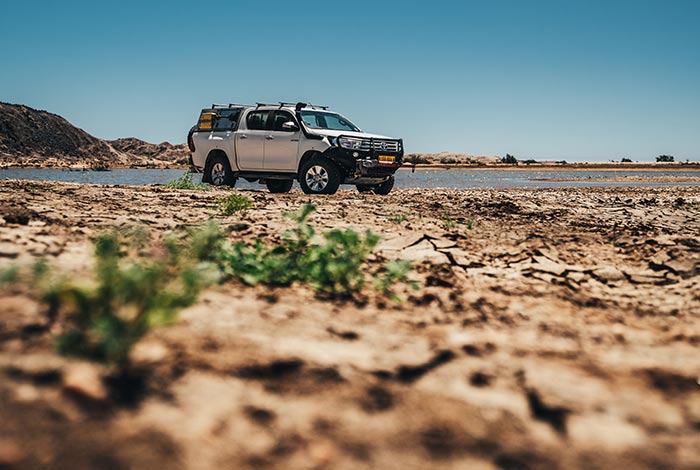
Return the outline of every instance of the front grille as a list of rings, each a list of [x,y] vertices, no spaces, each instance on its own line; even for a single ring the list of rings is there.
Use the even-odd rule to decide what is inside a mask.
[[[360,150],[365,151],[369,151],[372,149],[376,152],[390,152],[395,153],[400,151],[401,147],[399,141],[393,140],[366,139],[362,139]]]

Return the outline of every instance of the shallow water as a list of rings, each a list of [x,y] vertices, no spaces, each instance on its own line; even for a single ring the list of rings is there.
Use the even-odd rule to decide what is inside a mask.
[[[620,178],[662,178],[666,177],[685,178],[697,178],[699,174],[695,172],[596,171],[585,172],[579,171],[522,171],[492,170],[419,170],[414,172],[403,170],[397,172],[396,188],[445,188],[458,189],[481,188],[546,188],[569,187],[620,187],[700,186],[700,181],[690,182],[624,181],[594,181],[601,178],[611,179]],[[57,169],[0,169],[0,179],[13,179],[42,180],[100,184],[129,185],[164,184],[182,175],[183,169],[116,169],[108,171],[89,171]],[[262,185],[239,180],[237,187],[244,189],[259,189]],[[202,175],[193,175],[193,181],[199,181]]]

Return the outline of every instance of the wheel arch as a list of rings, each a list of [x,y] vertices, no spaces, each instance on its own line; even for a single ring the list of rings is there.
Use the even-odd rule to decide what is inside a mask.
[[[300,176],[301,174],[301,170],[304,164],[316,156],[323,156],[323,153],[317,150],[307,150],[302,156],[299,161],[297,168],[297,172]]]
[[[210,150],[206,157],[205,164],[203,171],[202,181],[206,183],[211,183],[209,176],[209,174],[212,163],[213,160],[218,157],[222,157],[229,167],[229,171],[232,172],[233,170],[231,163],[225,151],[219,148],[215,148]]]
[[[342,163],[333,153],[328,151],[324,152],[317,150],[309,150],[304,153],[299,161],[297,172],[300,177],[304,164],[313,158],[317,157],[322,158],[332,163],[336,168],[342,177],[346,177],[350,173],[348,169]]]
[[[229,166],[230,169],[233,170],[233,166],[232,166],[227,154],[225,151],[219,148],[215,148],[215,149],[210,150],[207,156],[205,163],[205,168],[207,168],[212,160],[216,157],[221,156],[228,162]]]

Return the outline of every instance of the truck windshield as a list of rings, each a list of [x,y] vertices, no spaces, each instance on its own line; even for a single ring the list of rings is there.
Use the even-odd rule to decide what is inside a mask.
[[[301,117],[305,124],[312,128],[345,131],[353,131],[358,132],[361,130],[340,114],[317,111],[301,111]]]

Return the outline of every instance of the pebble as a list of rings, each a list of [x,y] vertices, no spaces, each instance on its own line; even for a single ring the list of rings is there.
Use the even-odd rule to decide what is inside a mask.
[[[25,454],[18,444],[14,440],[6,439],[0,439],[0,468],[5,469],[9,469],[21,463],[26,458]]]
[[[15,395],[15,399],[19,402],[31,402],[36,401],[39,397],[39,392],[35,386],[27,384],[19,384],[14,391]]]
[[[146,341],[137,344],[132,351],[130,355],[131,360],[135,363],[142,364],[153,364],[161,362],[168,356],[169,352],[168,348],[163,343],[154,341]]]
[[[108,392],[102,381],[102,378],[97,366],[86,363],[78,363],[67,366],[63,378],[63,387],[67,390],[89,399],[97,401],[105,400],[108,396]]]
[[[594,270],[593,273],[595,277],[602,281],[611,282],[617,281],[621,280],[625,278],[624,274],[616,268],[612,266],[603,266]]]

